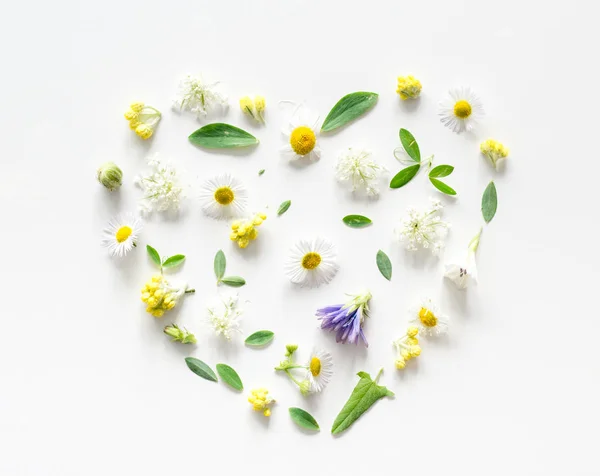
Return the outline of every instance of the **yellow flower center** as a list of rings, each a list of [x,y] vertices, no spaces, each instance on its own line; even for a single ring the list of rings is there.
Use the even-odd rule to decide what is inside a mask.
[[[301,156],[303,156],[311,152],[314,148],[316,144],[316,136],[312,129],[308,127],[304,126],[300,126],[293,130],[290,136],[290,144],[295,153]]]
[[[225,186],[217,189],[214,194],[215,201],[221,205],[228,205],[232,203],[234,199],[234,193],[230,187]]]
[[[318,267],[322,260],[321,256],[317,253],[313,252],[309,252],[303,257],[302,262],[302,266],[303,268],[308,270],[312,270]]]
[[[422,307],[419,312],[419,318],[422,324],[427,327],[435,327],[437,324],[438,320],[434,313],[429,310],[429,309]]]
[[[454,115],[461,119],[465,119],[470,116],[472,112],[472,108],[470,104],[465,100],[460,100],[455,103],[454,108]]]
[[[313,377],[317,377],[320,374],[321,370],[321,362],[319,358],[315,357],[314,356],[311,360],[310,365],[310,371],[313,376]]]
[[[117,231],[115,235],[115,237],[118,243],[122,243],[128,239],[131,235],[133,231],[131,227],[127,226],[121,226]]]

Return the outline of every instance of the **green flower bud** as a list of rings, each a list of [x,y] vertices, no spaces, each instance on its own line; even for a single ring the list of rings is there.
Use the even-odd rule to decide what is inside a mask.
[[[195,344],[197,341],[194,335],[188,331],[184,328],[183,330],[179,328],[175,323],[170,326],[166,326],[163,332],[171,337],[172,337],[173,341],[178,341],[184,344]]]
[[[286,346],[286,356],[290,356],[298,349],[298,345],[293,344],[289,344],[287,345]]]
[[[98,181],[110,191],[113,191],[119,188],[122,184],[122,180],[123,174],[121,170],[115,163],[111,162],[107,162],[98,169],[97,173],[97,177]]]

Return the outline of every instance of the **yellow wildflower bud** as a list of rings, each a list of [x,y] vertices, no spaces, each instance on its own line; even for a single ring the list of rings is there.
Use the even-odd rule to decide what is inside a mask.
[[[124,114],[125,119],[129,121],[136,119],[138,119],[139,113],[130,109],[131,110],[126,111]]]
[[[163,277],[161,274],[154,274],[151,279],[153,283],[154,282],[158,282],[162,281]]]
[[[147,314],[148,313],[152,313],[153,312],[153,308],[150,306],[149,305],[146,309]]]
[[[151,282],[147,284],[147,290],[152,293],[157,290],[159,286],[157,283]]]
[[[406,364],[406,361],[402,358],[400,358],[395,361],[395,365],[397,369],[401,370],[405,368]]]
[[[415,326],[409,326],[407,330],[407,336],[410,337],[416,337],[418,333],[418,328]]]
[[[265,417],[269,417],[271,414],[271,410],[268,408],[266,408],[263,412],[263,413]]]
[[[143,302],[147,302],[151,295],[147,292],[143,292],[142,295],[142,300]]]
[[[233,222],[231,226],[232,230],[236,230],[240,227],[241,223],[239,220],[237,220]]]
[[[234,232],[230,234],[230,240],[232,241],[236,241],[237,239],[237,233]]]
[[[254,240],[257,238],[258,234],[258,230],[257,230],[254,228],[253,228],[249,231],[248,235],[248,239],[250,240]]]
[[[130,109],[135,112],[141,112],[144,106],[144,103],[142,102],[134,102],[130,104]]]
[[[489,158],[492,163],[496,168],[498,160],[507,158],[509,154],[509,149],[501,143],[497,141],[492,139],[488,139],[480,144],[480,150],[482,154]]]
[[[408,339],[407,337],[407,344],[412,345],[417,345],[419,343],[418,339],[413,337],[409,337]]]
[[[129,122],[129,127],[133,130],[135,130],[141,123],[138,119],[134,119]]]
[[[149,126],[145,124],[141,124],[136,127],[135,131],[138,136],[145,140],[149,139],[152,135],[153,133],[153,129]]]
[[[257,216],[252,220],[253,225],[258,226],[259,226],[263,223],[263,219],[258,216]]]
[[[267,215],[263,213],[261,213],[257,215],[262,219],[265,220],[267,219]]]
[[[401,76],[397,78],[398,84],[396,93],[397,92],[402,100],[413,99],[418,98],[422,90],[422,86],[419,80],[415,78],[411,74],[405,77]]]
[[[255,96],[254,101],[254,106],[257,112],[260,114],[265,110],[266,106],[266,102],[264,97],[262,96]]]
[[[163,316],[164,315],[164,311],[160,309],[152,312],[152,315],[157,318],[159,318]]]
[[[238,246],[243,249],[247,247],[249,243],[249,242],[248,238],[240,238],[238,241]]]
[[[411,357],[417,357],[421,354],[421,350],[420,346],[416,345],[410,347],[410,353]]]
[[[170,301],[169,303],[165,303],[165,306],[167,310],[173,309],[175,307],[176,303],[175,301]]]
[[[411,359],[412,355],[411,354],[408,350],[404,349],[401,351],[401,355],[403,359],[407,361]]]
[[[161,289],[159,289],[154,292],[154,297],[158,299],[161,299],[165,294],[165,292]]]

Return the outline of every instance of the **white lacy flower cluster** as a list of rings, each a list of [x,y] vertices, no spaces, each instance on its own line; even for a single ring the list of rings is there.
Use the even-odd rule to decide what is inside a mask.
[[[443,208],[442,202],[432,199],[430,208],[420,211],[410,207],[407,211],[408,216],[401,222],[401,226],[397,231],[401,241],[405,242],[407,250],[415,251],[420,248],[427,249],[431,249],[433,254],[437,254],[444,246],[445,239],[450,225],[449,223],[441,220],[439,213]]]
[[[179,85],[177,98],[174,101],[174,107],[181,111],[187,110],[197,115],[198,119],[204,117],[213,110],[219,107],[226,110],[228,107],[228,101],[227,97],[218,92],[216,88],[219,83],[207,83],[199,76],[193,76],[188,74],[180,81]]]
[[[238,297],[237,293],[223,295],[214,301],[207,309],[209,322],[217,336],[223,336],[225,339],[230,340],[233,332],[241,332],[239,320],[243,313],[243,310],[238,308]]]
[[[153,155],[148,160],[148,165],[152,168],[149,174],[136,177],[135,183],[144,193],[141,203],[142,212],[149,213],[153,211],[165,211],[170,210],[175,211],[179,209],[181,199],[183,198],[183,189],[180,183],[176,170],[168,163],[160,160],[158,155]]]
[[[372,159],[372,152],[366,149],[350,147],[339,155],[336,167],[336,176],[338,181],[351,183],[353,192],[359,190],[364,190],[368,196],[379,196],[379,182],[385,169]]]

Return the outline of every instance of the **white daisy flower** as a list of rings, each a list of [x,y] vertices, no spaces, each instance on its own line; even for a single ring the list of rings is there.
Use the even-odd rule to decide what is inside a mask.
[[[477,282],[477,270],[475,256],[479,243],[481,232],[481,228],[477,235],[473,238],[469,244],[466,261],[463,263],[453,263],[445,265],[445,272],[444,276],[452,281],[459,289],[463,289],[467,288],[470,281],[474,281]]]
[[[379,183],[382,175],[386,169],[373,160],[371,151],[366,149],[350,147],[342,152],[338,157],[336,168],[336,176],[338,181],[351,184],[353,192],[363,190],[370,196],[379,196]]]
[[[155,154],[147,158],[148,164],[151,168],[150,172],[146,175],[140,175],[135,178],[135,184],[145,193],[141,200],[141,210],[145,213],[169,211],[177,211],[184,196],[184,192],[177,171],[169,162],[161,160],[159,154]]]
[[[329,283],[337,273],[339,266],[337,263],[337,253],[333,244],[327,240],[322,238],[318,238],[313,240],[301,240],[296,243],[290,251],[290,256],[285,267],[285,271],[291,282],[303,286],[316,287],[324,283]]]
[[[110,220],[103,232],[102,244],[107,248],[112,255],[121,257],[127,254],[135,246],[140,232],[142,228],[142,221],[129,213],[124,213]]]
[[[469,87],[464,88],[456,88],[449,91],[450,97],[440,103],[439,112],[440,119],[442,123],[456,133],[460,133],[466,131],[470,131],[481,118],[484,114],[483,106],[480,100]]]
[[[201,76],[193,76],[188,74],[181,81],[179,85],[178,96],[174,101],[174,107],[180,111],[187,110],[197,115],[198,118],[202,118],[215,109],[220,108],[227,111],[228,105],[227,98],[216,90],[216,86],[220,83],[208,83],[203,80]]]
[[[410,322],[419,329],[419,333],[429,336],[437,336],[446,333],[448,329],[448,316],[442,314],[438,307],[428,298],[423,298],[419,306],[410,311],[412,318]]]
[[[239,320],[243,314],[243,310],[238,307],[238,296],[236,292],[229,294],[223,294],[213,301],[207,308],[209,323],[217,336],[223,336],[226,340],[230,340],[234,332],[241,332]]]
[[[431,199],[431,204],[430,208],[420,211],[410,207],[407,211],[407,215],[396,230],[400,240],[404,242],[408,251],[415,251],[420,248],[427,249],[431,249],[433,254],[437,254],[444,246],[445,240],[450,223],[441,220],[439,214],[443,209],[443,205],[439,200]]]
[[[284,155],[292,160],[296,160],[306,157],[310,160],[318,160],[321,155],[321,149],[317,142],[317,136],[319,116],[313,113],[301,103],[294,111],[288,121],[288,124],[282,128],[282,132],[287,140],[287,144],[281,150]]]
[[[333,374],[333,360],[331,354],[325,351],[322,350],[318,351],[313,351],[307,365],[306,381],[307,379],[310,383],[310,388],[312,393],[317,393],[322,391],[328,384]]]
[[[240,217],[244,214],[247,200],[247,191],[241,182],[228,174],[223,174],[208,180],[202,185],[201,190],[200,199],[202,203],[202,208],[205,214],[216,219],[224,219]]]

